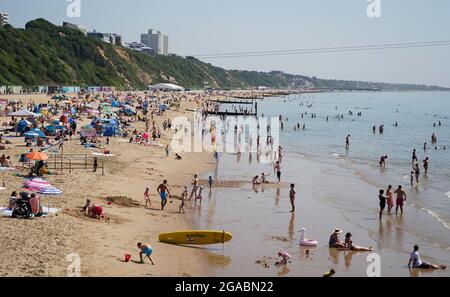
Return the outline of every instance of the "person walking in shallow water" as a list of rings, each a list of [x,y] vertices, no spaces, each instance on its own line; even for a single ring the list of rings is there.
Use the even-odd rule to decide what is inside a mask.
[[[348,135],[346,137],[346,149],[349,149],[350,145],[350,137],[352,136]]]
[[[424,161],[423,159],[423,164],[425,175],[427,175],[428,171],[429,163],[429,159],[427,156]]]
[[[387,197],[384,196],[384,191],[385,190],[381,189],[379,191],[379,207],[380,205],[379,217],[380,221],[382,219],[382,215],[384,210],[386,206],[386,203]]]
[[[412,163],[414,163],[418,161],[417,154],[416,153],[416,149],[413,149],[412,156]]]
[[[419,183],[420,171],[419,165],[420,164],[416,163],[414,169],[414,171],[416,183],[417,184]]]
[[[295,199],[296,193],[295,188],[295,184],[291,184],[290,187],[289,195],[291,206],[292,208],[290,212],[292,213],[295,212]]]

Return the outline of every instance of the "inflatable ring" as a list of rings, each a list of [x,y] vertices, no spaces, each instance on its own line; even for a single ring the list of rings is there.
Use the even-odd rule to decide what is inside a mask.
[[[304,228],[302,228],[300,232],[301,233],[300,238],[300,246],[305,246],[314,247],[318,245],[318,241],[314,240],[308,239],[305,238],[305,233],[306,229]]]

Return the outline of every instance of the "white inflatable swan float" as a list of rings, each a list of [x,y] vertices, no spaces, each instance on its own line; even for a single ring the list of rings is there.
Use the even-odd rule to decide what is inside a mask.
[[[302,228],[300,232],[300,246],[307,246],[314,247],[318,245],[318,241],[310,239],[306,239],[305,237],[305,233],[306,229],[304,228]]]

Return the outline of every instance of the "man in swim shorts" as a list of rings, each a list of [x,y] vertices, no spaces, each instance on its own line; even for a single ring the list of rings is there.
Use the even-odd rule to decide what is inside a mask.
[[[195,200],[197,197],[198,181],[198,176],[199,175],[195,174],[192,181],[191,186],[192,184],[192,190],[190,196],[188,200],[191,200],[195,193]]]
[[[167,194],[171,199],[171,195],[167,185],[167,180],[164,180],[163,183],[158,186],[157,191],[160,196],[161,200],[161,210],[164,210],[164,208],[167,202]]]
[[[153,250],[151,246],[149,245],[143,244],[140,242],[136,244],[138,245],[137,246],[140,250],[139,254],[140,256],[140,263],[143,264],[144,262],[145,257],[148,257],[151,262],[152,265],[155,265],[153,261],[150,256],[151,256]],[[144,257],[142,256],[145,255]]]
[[[399,208],[400,206],[401,214],[403,214],[403,209],[404,201],[406,201],[406,194],[403,190],[401,185],[399,185],[397,190],[393,193],[396,193],[397,194],[396,203],[396,216]]]

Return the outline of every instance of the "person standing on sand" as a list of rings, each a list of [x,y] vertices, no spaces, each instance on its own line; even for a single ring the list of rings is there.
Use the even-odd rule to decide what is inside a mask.
[[[164,210],[164,208],[167,202],[167,194],[171,199],[171,195],[167,185],[167,180],[164,180],[163,183],[158,186],[157,191],[160,196],[161,200],[161,210]]]
[[[151,203],[149,195],[149,190],[148,186],[145,190],[144,195],[145,202],[145,206],[146,208],[149,203],[151,206]]]
[[[182,213],[184,214],[185,212],[184,208],[186,199],[187,199],[188,193],[188,187],[186,186],[184,186],[184,189],[181,195],[181,203],[179,209],[179,213],[183,212]]]
[[[427,156],[424,161],[423,159],[423,164],[425,175],[427,175],[428,171],[429,163],[429,159]]]
[[[404,203],[406,200],[406,194],[402,188],[402,187],[403,186],[399,185],[397,190],[393,193],[397,194],[396,203],[396,216],[398,212],[399,207],[401,211],[402,216],[403,214],[403,207]]]
[[[212,176],[209,176],[208,179],[209,188],[211,189],[213,184],[213,181]]]
[[[155,265],[153,261],[150,257],[153,251],[153,249],[150,245],[144,244],[143,245],[140,241],[136,244],[140,251],[139,253],[140,257],[140,264],[144,264],[145,257],[148,257],[151,262],[152,265]],[[145,255],[144,259],[143,256],[143,255]]]
[[[386,206],[386,203],[387,197],[383,196],[385,190],[381,189],[379,191],[379,207],[380,205],[379,217],[380,221],[382,219],[382,215],[384,210]]]
[[[167,145],[165,149],[165,152],[167,158],[169,155],[169,145]]]
[[[195,198],[197,197],[198,181],[198,176],[199,175],[195,174],[191,183],[192,187],[193,185],[192,189],[191,194],[188,200],[190,201],[194,195],[195,193],[195,195],[194,199]]]
[[[393,198],[393,194],[391,190],[392,190],[392,185],[389,185],[386,192],[387,200],[388,211],[388,215],[392,214],[391,213],[391,211],[394,205]]]
[[[291,184],[290,187],[289,195],[291,206],[292,208],[290,212],[292,213],[295,212],[295,199],[296,193],[295,188],[295,184]]]
[[[418,251],[419,250],[419,246],[418,245],[414,245],[413,249],[414,249],[412,253],[411,251],[410,258],[408,264],[408,268],[411,269],[411,265],[412,263],[412,268],[427,269],[445,269],[448,267],[445,265],[435,265],[425,262],[421,260],[420,255]]]

